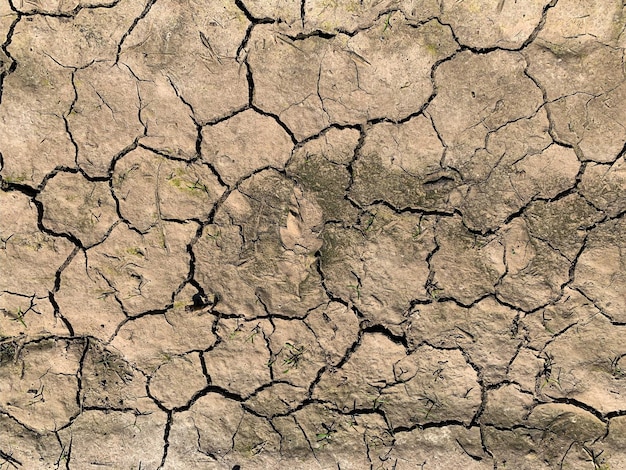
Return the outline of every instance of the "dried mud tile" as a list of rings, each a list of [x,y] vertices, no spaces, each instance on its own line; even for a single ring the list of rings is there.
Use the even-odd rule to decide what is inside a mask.
[[[149,386],[150,394],[155,397],[161,405],[168,409],[172,409],[186,405],[193,396],[207,385],[207,380],[202,371],[202,367],[198,353],[191,353],[181,356],[177,356],[162,364],[152,375],[149,380]]]
[[[215,344],[216,338],[212,331],[215,318],[209,314],[199,314],[195,312],[185,312],[180,315],[187,315],[190,319],[189,324],[181,318],[179,323],[169,323],[170,316],[160,315],[149,315],[137,318],[124,324],[110,344],[112,348],[116,348],[125,359],[145,372],[151,373],[161,365],[169,361],[176,356],[194,350],[200,350],[209,348]]]
[[[560,465],[564,468],[581,468],[593,466],[601,469],[606,468],[610,468],[610,465],[601,453],[598,446],[595,442],[582,444],[577,442],[574,442],[561,460]]]
[[[24,346],[15,360],[11,362],[4,362],[0,367],[0,410],[13,417],[30,429],[42,434],[62,427],[69,423],[71,419],[79,413],[76,395],[79,383],[78,377],[79,363],[84,347],[82,343],[62,340],[47,340]]]
[[[42,203],[43,207],[42,223],[44,227],[57,233],[68,233],[80,240],[83,246],[88,247],[103,241],[113,225],[118,220],[116,204],[111,194],[108,184],[104,182],[91,182],[85,179],[81,174],[60,172],[55,175],[47,181],[43,190],[38,194],[36,199]]]
[[[115,60],[118,44],[123,36],[143,10],[146,2],[133,0],[121,0],[112,8],[83,8],[73,17],[36,15],[29,17],[29,21],[23,21],[18,24],[14,36],[23,34],[25,38],[29,38],[30,46],[47,55],[60,64],[67,67],[81,68],[95,61],[108,61]]]
[[[107,342],[114,334],[119,324],[126,318],[120,304],[116,299],[116,290],[97,267],[89,266],[85,255],[82,251],[77,253],[61,274],[59,289],[55,293],[55,299],[64,318],[69,321],[76,335],[88,335]]]
[[[33,106],[33,110],[44,112],[61,109],[67,109],[73,98],[73,92],[70,78],[72,71],[55,62],[37,42],[45,30],[50,31],[49,27],[43,25],[47,22],[41,17],[32,17],[27,20],[20,21],[16,24],[10,41],[5,48],[17,64],[15,70],[6,76],[6,80],[3,84],[3,101],[15,92],[22,99],[24,104],[34,102],[39,106]]]
[[[622,157],[610,166],[592,163],[588,164],[582,176],[579,190],[581,195],[599,209],[605,212],[607,216],[614,217],[626,210],[626,159]]]
[[[240,3],[244,4],[249,13],[255,18],[262,19],[266,19],[270,18],[274,20],[282,26],[286,28],[292,28],[296,30],[301,28],[301,6],[300,2],[289,0],[276,0],[272,2],[268,2],[264,0],[244,0]]]
[[[190,109],[177,95],[177,91],[165,77],[155,77],[154,81],[138,81],[138,87],[141,104],[141,121],[146,125],[146,135],[139,139],[140,143],[172,157],[186,160],[190,160],[196,156],[197,129]]]
[[[614,128],[620,125],[612,119],[607,122],[600,116],[595,116],[592,121],[588,115],[596,110],[589,109],[590,104],[595,102],[599,97],[601,101],[607,97],[604,93],[599,95],[583,92],[577,92],[573,94],[568,94],[547,103],[545,109],[550,112],[550,118],[553,135],[561,142],[570,145],[582,154],[579,144],[585,139],[593,138],[597,127],[596,121],[610,129],[610,134],[616,132],[618,136],[622,132]],[[596,160],[600,154],[596,151],[592,151],[591,154],[584,153],[585,159]],[[600,149],[607,146],[602,142],[596,142]],[[613,112],[612,108],[604,110],[608,112]],[[618,106],[616,115],[620,111]],[[610,148],[612,143],[607,142]]]
[[[460,218],[456,216],[450,219],[442,219],[438,221],[436,228],[436,239],[439,249],[433,255],[430,261],[430,266],[434,273],[429,291],[431,296],[435,298],[444,297],[452,297],[464,304],[468,305],[482,297],[495,292],[494,286],[505,272],[505,266],[503,260],[504,248],[499,240],[493,236],[480,236],[472,233],[465,228]]]
[[[137,148],[116,162],[113,174],[113,192],[119,203],[120,214],[138,230],[145,232],[156,226],[158,228],[163,225],[163,220],[173,220],[177,221],[190,220],[206,221],[213,205],[223,194],[224,188],[209,167],[199,162],[188,163],[168,159],[142,148]]]
[[[332,122],[341,124],[358,123],[374,119],[386,118],[396,121],[418,112],[429,99],[435,88],[431,79],[431,68],[438,62],[449,57],[457,50],[458,46],[454,40],[450,28],[434,20],[415,28],[408,25],[401,13],[393,13],[390,18],[380,18],[374,27],[360,32],[351,37],[340,35],[333,41],[332,48],[324,55],[320,71],[318,93],[322,100],[323,107]]]
[[[369,464],[365,436],[365,428],[367,421],[361,420],[358,413],[347,415],[341,414],[320,404],[311,404],[293,413],[295,424],[305,436],[308,447],[321,468],[333,468],[337,467],[349,469],[367,468]],[[370,426],[380,429],[384,427],[383,419],[378,420],[370,419]],[[286,457],[297,452],[297,448],[292,450],[287,444],[281,450]]]
[[[66,130],[64,118],[72,102],[74,95],[71,82],[71,71],[60,67],[47,57],[36,51],[29,50],[28,38],[32,34],[14,35],[12,54],[18,62],[17,68],[2,81],[2,103],[0,107],[0,151],[2,155],[1,177],[3,181],[30,185],[36,187],[50,171],[60,166],[71,167],[75,164],[75,149]]]
[[[119,352],[113,348],[105,348],[100,343],[91,342],[82,364],[80,400],[82,408],[89,407],[108,409],[126,410],[131,409],[137,413],[149,414],[158,410],[157,406],[147,394],[146,389],[147,381],[145,375],[133,368]]]
[[[555,302],[532,314],[522,316],[519,324],[526,333],[528,346],[538,351],[542,351],[546,344],[572,327],[576,328],[583,326],[600,312],[589,300],[577,291],[569,287],[564,287],[562,296]]]
[[[541,163],[549,168],[548,174],[532,172],[533,177],[528,182],[522,163],[527,156],[541,154],[553,144],[549,132],[549,124],[546,111],[542,110],[530,118],[508,123],[486,136],[484,146],[470,154],[446,153],[446,164],[454,167],[460,174],[464,183],[449,195],[450,204],[461,208],[463,215],[463,222],[470,228],[484,233],[491,230],[495,231],[510,215],[518,211],[534,197],[539,195],[540,187],[546,187],[544,181],[549,179],[551,172],[568,182],[556,187],[562,191],[574,184],[576,173],[570,174],[577,165],[576,155],[558,148],[546,154],[552,158]],[[525,165],[532,167],[536,163],[536,159],[531,159],[533,163]]]
[[[400,0],[399,7],[409,21],[418,23],[426,21],[439,16],[441,12],[440,1],[438,0]]]
[[[593,95],[586,93],[578,93],[562,97],[548,105],[556,137],[580,150],[585,160],[597,162],[613,162],[621,155],[626,135],[624,127],[626,123],[626,107],[623,103],[626,98],[626,87],[623,83],[603,93]]]
[[[353,422],[360,427],[359,430],[362,430],[364,440],[367,450],[367,455],[371,465],[375,467],[380,464],[383,470],[382,462],[387,462],[389,454],[395,442],[394,434],[390,431],[384,417],[377,414],[362,414],[355,418]]]
[[[535,399],[532,393],[522,391],[517,384],[505,384],[495,389],[488,390],[485,407],[480,419],[481,424],[495,426],[499,428],[511,428],[524,421],[532,410],[535,403]]]
[[[340,368],[325,371],[313,392],[312,398],[330,402],[345,412],[355,409],[376,409],[380,407],[379,399],[381,390],[387,386],[395,383],[397,379],[394,374],[394,365],[407,355],[404,347],[395,343],[382,334],[373,333],[371,334],[364,334],[358,347]]]
[[[233,467],[218,461],[205,455],[200,455],[196,457],[190,457],[186,454],[183,458],[177,454],[173,456],[168,447],[168,454],[165,463],[161,468],[164,470],[176,470],[180,468],[184,468],[190,470],[228,470]]]
[[[344,0],[331,1],[319,0],[307,0],[304,4],[304,24],[305,30],[318,30],[329,33],[346,32],[350,33],[371,27],[383,13],[399,6],[399,0],[368,0],[364,1]]]
[[[182,3],[175,0],[168,0],[154,3],[147,14],[126,39],[120,51],[120,62],[127,64],[140,79],[157,81],[166,78],[172,82],[181,98],[191,107],[196,121],[205,122],[224,117],[248,104],[248,86],[245,70],[237,60],[238,49],[245,36],[249,23],[243,12],[230,0],[223,2],[209,2],[193,1]]]
[[[263,385],[269,384],[272,380],[271,369],[271,354],[267,342],[267,338],[273,330],[272,324],[267,320],[254,320],[250,322],[243,322],[237,319],[221,319],[217,325],[216,331],[221,340],[214,348],[204,354],[208,374],[211,380],[211,384],[242,396],[247,396]]]
[[[310,255],[316,252],[320,248],[322,243],[319,237],[319,233],[322,228],[322,220],[320,208],[315,202],[309,200],[310,196],[296,186],[290,201],[289,212],[283,226],[279,227],[278,231],[280,240],[286,250],[297,255]]]
[[[26,14],[45,15],[49,15],[52,17],[62,15],[70,15],[74,14],[79,10],[85,8],[107,8],[115,5],[116,0],[83,1],[79,0],[62,1],[56,0],[34,0],[32,1],[24,1],[16,2],[14,7],[18,12]]]
[[[583,443],[574,441],[572,442],[560,441],[548,433],[528,430],[524,431],[519,428],[514,431],[500,431],[500,440],[489,438],[490,443],[498,443],[500,448],[494,448],[494,454],[498,457],[498,461],[506,465],[511,464],[520,465],[514,468],[542,469],[565,468],[597,468],[601,469],[608,468],[606,460],[603,455],[599,455],[598,445],[592,442]],[[506,449],[507,444],[515,448],[514,452],[508,455],[504,452],[501,453],[501,449]]]
[[[26,468],[34,470],[46,470],[50,468],[49,464],[58,460],[63,451],[57,440],[55,435],[51,433],[46,433],[42,434],[25,428],[6,415],[0,415],[0,453],[0,464],[6,468]]]
[[[257,417],[250,413],[246,413],[239,424],[237,431],[233,438],[233,454],[226,456],[226,461],[233,466],[240,464],[245,467],[258,465],[264,468],[277,468],[279,465],[277,452],[280,445],[280,437],[267,420]]]
[[[547,345],[544,352],[549,368],[538,380],[541,393],[550,398],[571,398],[590,406],[604,414],[624,409],[624,397],[626,393],[626,347],[623,343],[624,327],[612,326],[608,320],[600,315],[584,321],[560,335]]]
[[[339,128],[331,127],[321,135],[304,143],[295,149],[291,161],[314,156],[323,157],[331,163],[338,165],[348,165],[354,158],[354,152],[358,145],[361,134],[360,131],[354,128]]]
[[[478,184],[460,188],[459,192],[454,194],[454,199],[461,206],[464,224],[471,230],[484,233],[496,231],[511,215],[517,212],[530,201],[527,200],[528,194],[522,195],[516,192],[511,178],[513,171],[510,167],[495,169],[487,180]]]
[[[584,250],[577,260],[572,287],[579,290],[587,297],[591,299],[602,312],[614,321],[621,322],[626,322],[626,313],[624,309],[624,304],[626,288],[626,252],[624,248],[626,241],[626,219],[622,218],[604,223],[590,232]]]
[[[408,207],[429,210],[450,210],[449,195],[459,183],[457,174],[443,169],[440,164],[444,153],[444,149],[430,121],[425,116],[418,116],[402,124],[378,123],[368,129],[358,158],[353,164],[353,183],[348,194],[360,204],[367,205],[380,201],[385,201],[398,208]]]
[[[334,295],[354,304],[370,324],[381,324],[399,334],[401,324],[406,320],[404,316],[414,299],[428,299],[425,287],[429,274],[427,258],[435,247],[433,236],[434,218],[410,213],[397,214],[384,206],[376,208],[366,222],[364,231],[327,225],[323,233],[324,243],[321,249],[321,267],[326,288]]]
[[[494,464],[490,457],[484,451],[481,446],[480,430],[476,427],[469,429],[456,425],[423,429],[419,427],[413,430],[396,433],[396,441],[388,459],[395,463],[396,470],[406,470],[418,468],[426,468],[432,464],[434,468],[443,468],[461,465],[470,470],[481,470],[492,469]]]
[[[217,124],[204,127],[202,133],[202,155],[204,160],[213,165],[227,184],[232,185],[242,178],[266,166],[282,169],[289,158],[293,147],[289,136],[285,131],[274,119],[260,114],[253,110],[249,109]]]
[[[193,247],[193,251],[195,255],[195,277],[207,292],[218,301],[220,311],[231,314],[243,314],[249,316],[260,316],[266,313],[263,306],[255,293],[255,288],[249,285],[242,276],[239,266],[244,265],[249,259],[241,256],[242,244],[240,233],[238,227],[209,224]]]
[[[319,463],[315,461],[313,452],[304,432],[292,414],[276,417],[271,420],[272,425],[281,436],[280,443],[280,454],[284,459],[298,464],[303,468],[319,468]]]
[[[13,294],[5,292],[0,292],[0,341],[5,344],[15,338],[21,342],[48,336],[58,335],[63,336],[69,333],[64,323],[55,316],[54,308],[47,296],[40,298]]]
[[[311,309],[323,304],[327,299],[315,266],[315,253],[320,246],[321,212],[311,196],[302,192],[293,182],[272,169],[258,173],[239,186],[239,190],[231,193],[216,216],[215,223],[206,226],[202,235],[194,247],[196,278],[206,291],[219,297],[218,307],[221,312],[251,316],[263,316],[272,313],[302,318]]]
[[[90,177],[108,177],[113,159],[143,134],[144,128],[138,117],[138,110],[140,106],[136,79],[126,68],[110,62],[97,62],[74,73],[73,82],[77,98],[67,116],[68,127],[77,146],[77,163]]]
[[[610,420],[608,426],[608,433],[606,437],[594,445],[598,459],[598,463],[608,465],[608,468],[619,468],[626,465],[626,417],[622,416],[617,416]]]
[[[565,0],[559,2],[547,11],[546,22],[537,37],[553,43],[581,44],[594,43],[600,43],[616,45],[626,20],[623,14],[623,3],[618,0]]]
[[[606,2],[571,0],[559,2],[546,12],[546,21],[533,44],[526,51],[529,62],[528,72],[542,84],[550,101],[568,95],[580,92],[598,95],[614,88],[623,81],[622,64],[622,52],[617,48],[624,25],[623,4],[616,0]],[[566,116],[562,115],[556,119],[556,128],[565,128],[567,120],[578,118],[571,114]],[[581,108],[578,112],[585,116],[585,110]]]
[[[230,220],[226,221],[219,220],[218,223],[206,225],[202,234],[194,246],[194,251],[196,255],[196,276],[199,281],[214,294],[217,300],[222,303],[222,309],[226,306],[231,314],[230,309],[234,309],[234,300],[224,296],[224,292],[220,292],[217,286],[219,277],[224,275],[224,284],[235,282],[239,283],[238,268],[251,260],[243,255],[243,246],[242,227],[233,225]],[[252,208],[248,199],[239,192],[232,192],[226,201],[236,207],[235,214],[240,215],[252,214]],[[242,312],[246,313],[247,308],[255,309],[252,305],[246,305],[251,287],[241,290],[241,304]],[[222,218],[228,219],[228,214]]]
[[[350,184],[351,178],[347,165],[352,158],[359,139],[359,131],[352,129],[332,129],[317,138],[307,142],[295,150],[286,168],[287,174],[295,179],[305,192],[311,192],[322,210],[324,221],[337,220],[355,220],[357,209],[346,199],[346,190]]]
[[[123,305],[126,313],[132,316],[151,310],[163,309],[171,303],[173,293],[186,278],[189,270],[189,255],[187,245],[195,235],[196,225],[191,223],[176,223],[164,222],[146,234],[139,234],[122,224],[117,225],[105,241],[87,251],[88,261],[88,269],[97,272],[114,291],[117,298]]]
[[[508,379],[520,386],[520,390],[526,392],[534,392],[536,388],[536,377],[540,376],[545,369],[545,360],[540,357],[540,353],[524,347],[523,346],[513,359],[508,367]]]
[[[309,312],[304,322],[312,330],[315,335],[316,340],[322,348],[327,362],[331,365],[337,365],[357,340],[359,331],[359,320],[353,311],[343,304],[336,302],[330,302]]]
[[[269,346],[271,353],[270,366],[272,370],[272,375],[275,380],[283,380],[296,386],[308,388],[315,380],[319,371],[327,364],[325,353],[314,334],[305,323],[295,320],[287,320],[273,319],[274,330],[269,337]]]
[[[571,194],[554,202],[540,201],[530,204],[524,213],[531,235],[547,242],[555,249],[564,255],[571,263],[577,257],[586,237],[586,231],[605,216],[588,203],[584,198],[577,194]]]
[[[25,295],[41,297],[47,296],[49,291],[53,291],[56,272],[68,257],[74,248],[73,244],[65,238],[51,236],[40,231],[37,225],[38,213],[37,209],[28,197],[18,192],[7,192],[0,190],[0,220],[2,220],[0,257],[2,268],[2,276],[0,276],[0,291],[8,291]],[[33,265],[38,268],[33,270]]]
[[[527,223],[521,219],[516,219],[503,227],[502,241],[505,248],[505,254],[506,272],[496,287],[497,298],[526,311],[530,311],[545,305],[558,299],[562,291],[562,287],[569,279],[570,262],[546,243],[530,235]]]
[[[266,28],[253,35],[250,42],[250,64],[255,82],[254,101],[260,108],[278,115],[299,139],[314,135],[330,123],[347,124],[359,123],[371,119],[386,118],[398,120],[417,112],[425,104],[433,90],[429,71],[436,62],[452,55],[457,47],[449,28],[433,21],[415,28],[406,25],[401,14],[395,14],[390,18],[381,18],[374,28],[362,31],[351,37],[343,34],[329,40],[316,36],[294,41]],[[302,63],[306,64],[307,70],[302,71]],[[298,77],[297,81],[292,80],[295,73]]]
[[[531,36],[542,20],[543,12],[547,5],[552,3],[548,0],[532,0],[521,5],[511,0],[504,0],[497,2],[488,2],[477,0],[459,2],[452,0],[443,0],[441,21],[450,25],[454,31],[460,43],[473,48],[484,49],[497,47],[507,49],[516,49],[521,47]]]
[[[280,454],[283,460],[291,463],[299,468],[317,470],[323,468],[319,461],[315,460],[315,455],[313,450],[302,427],[295,418],[293,414],[277,417],[271,420],[272,425],[281,436],[280,447]]]
[[[437,93],[426,111],[433,119],[435,126],[448,150],[447,156],[453,159],[463,155],[471,155],[477,149],[482,147],[487,134],[512,121],[533,116],[543,102],[542,92],[531,79],[525,75],[526,62],[521,54],[499,50],[485,54],[475,54],[469,51],[464,51],[439,66],[433,76]]]
[[[279,32],[273,25],[257,25],[252,31],[249,42],[247,62],[250,68],[254,82],[253,104],[266,112],[275,114],[283,121],[299,141],[318,133],[330,124],[330,118],[325,112],[318,91],[321,62],[323,56],[329,48],[329,41],[317,36],[312,36],[302,40],[293,41]]]
[[[3,43],[6,39],[10,29],[11,24],[14,22],[17,17],[17,13],[11,8],[11,4],[8,2],[3,2],[0,5],[0,37]]]
[[[405,172],[411,176],[425,178],[441,169],[440,164],[444,151],[443,146],[430,120],[424,116],[420,115],[402,124],[381,123],[373,126],[367,130],[363,146],[360,151],[362,156],[377,153],[381,160],[388,167],[394,167]]]
[[[307,0],[304,4],[304,32],[322,31],[328,34],[343,33],[351,34],[370,28],[381,18],[385,19],[386,28],[383,27],[383,33],[392,26],[386,22],[395,11],[401,10],[409,22],[419,24],[429,20],[439,15],[440,9],[438,0],[368,0],[364,1],[344,0],[333,1],[321,0]]]
[[[167,310],[164,315],[166,321],[171,327],[171,339],[170,346],[176,346],[171,351],[179,354],[185,351],[200,350],[204,350],[212,346],[216,340],[212,330],[213,323],[215,318],[205,310],[196,311],[188,306],[182,306],[179,301],[174,303],[174,307]]]
[[[209,393],[196,401],[189,410],[174,414],[170,435],[167,460],[165,468],[214,468],[218,469],[230,468],[243,462],[260,460],[278,450],[280,438],[266,420],[250,414],[242,409],[241,404],[216,393]]]
[[[446,152],[445,164],[454,167],[461,175],[464,182],[470,185],[475,185],[487,182],[494,173],[498,173],[501,165],[509,166],[513,162],[523,159],[527,155],[541,153],[554,142],[549,134],[550,124],[546,110],[542,108],[533,116],[509,122],[494,130],[487,133],[484,143],[477,150],[472,153]]]
[[[495,230],[508,218],[536,198],[553,198],[575,185],[580,163],[572,149],[557,145],[551,145],[538,153],[524,154],[519,158],[505,153],[497,167],[491,171],[487,179],[483,182],[470,186],[461,205],[464,220],[472,229],[484,231]]]
[[[604,435],[606,431],[606,424],[590,413],[572,405],[564,404],[549,403],[536,406],[528,418],[527,422],[533,428],[543,430],[539,439],[535,440],[536,451],[552,468],[558,467],[570,450],[573,444],[591,444]]]
[[[527,470],[552,470],[558,467],[558,462],[550,461],[544,457],[540,446],[545,434],[540,430],[528,429],[521,427],[513,430],[501,429],[490,426],[483,426],[483,439],[486,447],[491,453],[495,462],[499,467],[504,466],[512,468]]]
[[[412,350],[426,343],[435,347],[448,349],[467,346],[476,341],[475,335],[479,328],[474,329],[474,318],[470,313],[470,308],[465,308],[452,301],[443,301],[414,306],[407,315],[408,319],[404,326],[407,343]]]
[[[482,371],[482,380],[488,385],[498,383],[505,379],[509,363],[516,353],[522,341],[515,331],[516,311],[500,304],[491,296],[467,308],[460,307],[453,302],[438,302],[414,307],[405,328],[407,340],[411,346],[419,346],[424,343],[442,348],[460,348],[469,355],[473,364]]]
[[[166,422],[166,415],[161,411],[155,410],[147,415],[111,410],[106,411],[98,410],[83,411],[70,426],[59,433],[62,437],[62,441],[65,447],[71,446],[70,466],[77,468],[99,468],[108,466],[116,468],[131,468],[137,466],[149,468],[156,468],[161,462],[163,451],[163,434]]]
[[[539,38],[525,50],[528,63],[527,71],[529,76],[534,78],[544,89],[549,102],[578,93],[586,94],[588,99],[595,95],[601,95],[615,88],[623,82],[622,59],[622,53],[619,49],[595,42],[583,44],[555,44]],[[578,108],[572,118],[577,119],[584,119],[585,109]],[[557,123],[557,129],[567,127],[567,121]],[[556,116],[562,119],[568,118],[560,113]],[[575,115],[582,112],[581,118]]]
[[[275,382],[270,386],[265,388],[245,401],[245,406],[253,412],[257,414],[271,418],[277,415],[286,415],[301,405],[308,396],[308,388],[298,387],[287,383]]]
[[[481,392],[476,371],[465,360],[460,350],[449,350],[445,351],[428,346],[422,346],[394,363],[393,368],[396,384],[385,387],[373,401],[374,408],[381,408],[392,429],[401,428],[410,428],[419,425],[452,421],[470,424],[481,403]]]
[[[513,213],[519,210],[527,201],[514,191],[512,179],[513,175],[520,177],[513,165],[522,160],[528,155],[540,154],[554,143],[549,133],[550,124],[544,108],[531,117],[507,123],[486,135],[484,144],[472,153],[446,152],[445,164],[456,169],[462,177],[463,184],[449,195],[450,204],[461,208],[465,224],[472,229],[484,232],[497,229],[502,222]]]

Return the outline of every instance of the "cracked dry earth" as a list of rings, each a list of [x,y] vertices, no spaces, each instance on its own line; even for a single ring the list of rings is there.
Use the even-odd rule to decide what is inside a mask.
[[[626,87],[624,63],[626,15],[621,0],[211,0],[0,0],[0,469],[451,469],[626,469]]]

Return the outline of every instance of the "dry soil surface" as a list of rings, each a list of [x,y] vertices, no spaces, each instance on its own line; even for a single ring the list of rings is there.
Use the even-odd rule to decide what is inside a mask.
[[[618,0],[0,0],[0,469],[450,469],[626,469],[626,86],[624,62],[626,11]]]

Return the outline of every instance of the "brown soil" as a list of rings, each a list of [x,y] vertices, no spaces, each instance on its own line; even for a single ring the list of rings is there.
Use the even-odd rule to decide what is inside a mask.
[[[0,469],[518,469],[626,469],[626,143],[625,7],[617,0],[0,0]]]

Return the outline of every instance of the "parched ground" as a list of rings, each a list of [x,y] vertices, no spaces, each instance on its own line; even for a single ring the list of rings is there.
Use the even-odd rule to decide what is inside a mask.
[[[0,0],[0,469],[470,469],[626,469],[626,143],[625,12],[620,0]]]

